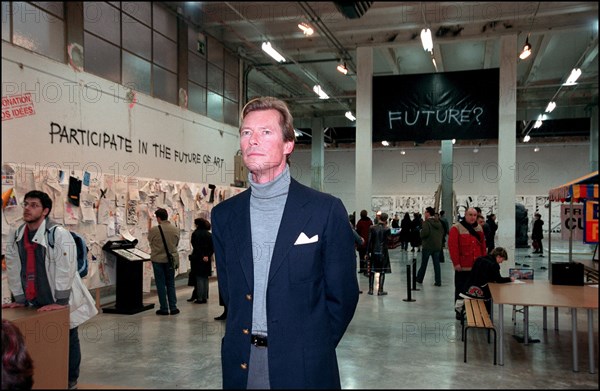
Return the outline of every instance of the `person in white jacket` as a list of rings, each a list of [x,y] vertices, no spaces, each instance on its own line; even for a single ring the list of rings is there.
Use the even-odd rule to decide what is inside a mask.
[[[68,230],[61,226],[54,228],[54,246],[49,246],[47,238],[48,227],[55,225],[49,222],[48,216],[52,208],[52,201],[46,193],[35,190],[25,194],[23,205],[23,219],[25,223],[9,236],[12,240],[7,244],[5,257],[8,274],[8,282],[15,301],[4,305],[3,308],[11,308],[25,306],[37,307],[37,311],[50,311],[69,307],[70,313],[69,350],[69,388],[75,388],[78,380],[81,357],[81,352],[77,327],[98,313],[93,299],[77,272],[77,252],[76,245]]]

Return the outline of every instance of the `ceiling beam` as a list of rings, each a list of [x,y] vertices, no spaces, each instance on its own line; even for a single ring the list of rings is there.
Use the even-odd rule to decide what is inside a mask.
[[[392,74],[396,75],[400,74],[400,68],[398,64],[398,62],[395,51],[393,48],[385,48],[379,51],[382,56],[386,61],[388,65],[392,70]]]

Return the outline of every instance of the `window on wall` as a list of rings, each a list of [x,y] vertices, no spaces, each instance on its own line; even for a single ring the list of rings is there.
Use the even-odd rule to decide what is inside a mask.
[[[150,2],[84,2],[84,45],[85,49],[84,66],[86,71],[171,103],[177,104],[177,21],[175,16],[170,13],[161,5]]]
[[[64,7],[64,2],[38,2],[34,3],[24,2],[6,2],[1,2],[2,10],[2,39],[24,48],[62,63],[66,62]]]
[[[223,122],[238,127],[239,117],[238,107],[239,103],[239,59],[225,49],[221,43],[210,37],[206,37],[191,26],[188,30],[188,82],[189,92],[188,109],[207,116],[217,121]]]

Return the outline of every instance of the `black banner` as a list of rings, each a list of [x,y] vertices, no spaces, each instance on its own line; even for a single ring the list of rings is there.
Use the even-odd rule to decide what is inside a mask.
[[[428,140],[469,139],[498,139],[499,73],[499,68],[492,69],[425,74],[382,76],[373,77],[373,141],[410,141],[423,142]]]

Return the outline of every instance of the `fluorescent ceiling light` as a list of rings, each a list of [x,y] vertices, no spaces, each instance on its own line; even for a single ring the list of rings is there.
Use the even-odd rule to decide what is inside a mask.
[[[343,74],[346,75],[348,71],[345,64],[340,64],[337,66],[337,70]]]
[[[530,137],[531,138],[529,134],[528,134],[524,136],[523,141],[524,143],[525,141],[525,143],[530,141]]]
[[[302,133],[298,130],[295,128],[294,129],[294,133],[296,137],[298,137],[302,136]]]
[[[576,81],[580,76],[582,72],[581,72],[580,68],[574,68],[569,76],[567,80],[563,85],[575,85],[576,83]]]
[[[313,87],[313,91],[318,95],[320,99],[329,99],[329,97],[322,89],[320,85],[316,85]]]
[[[456,143],[456,139],[452,139],[452,144],[454,145]]]
[[[545,108],[545,112],[549,113],[553,111],[555,108],[556,107],[556,103],[554,101],[550,101],[552,102],[549,102],[546,109]]]
[[[285,58],[272,47],[270,42],[263,42],[262,45],[262,50],[268,54],[274,59],[279,62],[286,62]]]
[[[538,119],[534,124],[533,128],[535,128],[536,129],[541,127],[543,122],[541,119]]]
[[[525,59],[531,55],[532,51],[532,47],[528,41],[528,37],[527,36],[525,44],[521,53],[519,56],[520,59]]]
[[[356,118],[352,113],[351,111],[347,111],[345,114],[345,115],[349,120],[354,121],[356,120]]]
[[[539,147],[535,147],[534,150],[534,152],[539,152],[540,150],[540,148]]]
[[[385,140],[381,142],[383,146],[387,146],[385,147],[389,146],[389,142]]]
[[[299,29],[302,30],[303,34],[307,36],[309,36],[313,34],[314,32],[313,28],[311,26],[304,22],[298,24]]]
[[[424,50],[428,51],[431,53],[433,50],[433,46],[432,37],[430,29],[422,29],[420,36],[421,38]]]
[[[400,155],[404,155],[407,153],[403,150],[402,149],[400,153],[402,154]]]

